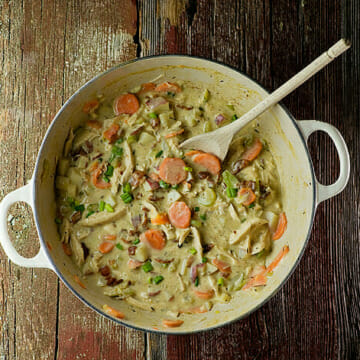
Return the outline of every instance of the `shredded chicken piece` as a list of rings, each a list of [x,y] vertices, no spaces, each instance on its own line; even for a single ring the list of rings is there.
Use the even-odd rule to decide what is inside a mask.
[[[117,209],[112,213],[104,211],[96,213],[92,215],[87,218],[83,219],[78,223],[79,225],[91,227],[100,225],[111,222],[117,220],[127,213],[126,207],[122,207]]]
[[[134,161],[132,151],[130,146],[127,141],[124,141],[123,145],[124,153],[124,163],[125,169],[122,175],[121,174],[120,182],[122,185],[126,183],[129,179],[134,170]]]

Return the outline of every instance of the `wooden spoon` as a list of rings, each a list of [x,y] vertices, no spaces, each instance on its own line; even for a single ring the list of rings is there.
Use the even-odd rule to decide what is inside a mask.
[[[230,124],[211,132],[195,136],[187,140],[179,145],[183,148],[201,150],[216,155],[220,160],[224,160],[233,137],[236,133],[262,113],[281,100],[311,77],[323,68],[350,47],[350,42],[345,39],[341,39],[301,71],[268,96],[253,108],[238,119]]]

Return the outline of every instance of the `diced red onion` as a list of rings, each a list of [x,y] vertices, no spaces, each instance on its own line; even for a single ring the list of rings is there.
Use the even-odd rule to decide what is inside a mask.
[[[218,114],[215,119],[216,126],[217,125],[218,125],[225,121],[227,119],[223,116],[225,115],[219,114]]]

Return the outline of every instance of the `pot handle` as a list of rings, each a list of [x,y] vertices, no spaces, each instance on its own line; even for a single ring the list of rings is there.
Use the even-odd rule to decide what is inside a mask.
[[[23,201],[29,204],[34,212],[34,205],[32,197],[32,188],[33,184],[31,180],[30,183],[6,195],[0,204],[0,243],[5,252],[12,262],[20,266],[36,268],[46,268],[53,269],[48,259],[42,246],[40,246],[40,249],[37,255],[32,258],[26,258],[20,255],[13,246],[7,230],[7,216],[9,207],[16,202]]]
[[[313,120],[303,120],[297,122],[304,136],[306,141],[313,132],[318,131],[322,131],[328,134],[332,140],[336,148],[340,162],[340,173],[336,182],[330,185],[321,185],[316,178],[316,200],[317,204],[339,194],[345,187],[349,179],[350,173],[350,157],[346,143],[338,129],[332,125],[324,122]]]

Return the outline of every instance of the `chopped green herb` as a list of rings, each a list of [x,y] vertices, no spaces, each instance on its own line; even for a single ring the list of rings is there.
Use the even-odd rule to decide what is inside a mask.
[[[179,188],[179,184],[175,184],[177,185],[172,185],[171,188],[177,190]]]
[[[123,154],[123,148],[121,148],[117,146],[113,146],[111,152],[113,154],[117,156],[122,156]]]
[[[138,238],[134,240],[133,243],[135,245],[139,244],[140,243],[140,239]]]
[[[207,217],[206,218],[206,214],[203,214],[199,216],[201,220],[205,221]]]
[[[123,250],[124,249],[122,245],[123,244],[117,243],[116,246],[119,250]]]
[[[74,210],[77,211],[83,212],[85,210],[85,206],[82,204],[80,205],[78,205],[74,206]]]
[[[104,207],[107,212],[114,212],[114,210],[112,206],[110,204],[106,203]]]
[[[229,104],[227,105],[226,105],[230,110],[235,111],[234,105]]]
[[[55,219],[55,223],[57,224],[61,224],[62,223],[62,219],[57,217]]]
[[[193,219],[192,219],[190,223],[191,225],[196,227],[198,228],[202,226],[202,225],[201,221]]]
[[[127,140],[129,144],[136,142],[137,142],[137,136],[133,135],[129,135]]]
[[[107,168],[104,174],[105,176],[110,177],[112,176],[114,171],[114,167],[109,164],[107,167]]]
[[[261,258],[264,254],[265,253],[265,249],[262,250],[258,253],[256,255],[257,258]]]
[[[250,208],[251,208],[255,207],[255,203],[253,203],[248,206]]]
[[[148,261],[142,265],[142,267],[143,271],[147,273],[153,270],[153,266],[152,266],[151,262]]]
[[[235,113],[231,118],[231,122],[232,122],[238,119],[237,115]]]
[[[192,172],[194,170],[190,167],[186,166],[185,165],[184,170],[188,172]]]
[[[157,118],[157,114],[153,112],[151,113],[149,113],[149,117],[153,119]]]
[[[199,279],[198,275],[195,279],[194,285],[195,285],[196,288],[199,284]]]
[[[217,283],[219,286],[223,286],[224,284],[224,278],[220,277],[220,279],[219,277]]]
[[[198,251],[194,248],[190,248],[190,250],[189,250],[192,255],[195,255],[197,252]]]
[[[153,280],[154,283],[157,284],[158,284],[164,280],[164,277],[160,275],[156,276],[155,276]]]
[[[94,211],[90,211],[86,214],[86,218],[87,218],[96,212]]]
[[[133,196],[129,193],[124,193],[120,195],[121,198],[125,204],[129,203],[133,200]]]
[[[116,139],[116,143],[119,144],[123,143],[124,139],[125,138],[119,138],[117,141]]]
[[[109,183],[110,181],[110,179],[106,176],[104,176],[103,179],[106,183]]]
[[[201,211],[200,210],[200,208],[198,207],[194,207],[194,211],[197,212]]]
[[[238,189],[236,188],[231,188],[227,187],[226,189],[226,193],[229,198],[235,198],[237,195]]]
[[[126,183],[123,187],[123,193],[131,193],[131,185],[128,183]]]
[[[205,263],[209,260],[205,257],[202,257],[202,258],[201,262],[204,263]]]
[[[204,111],[204,108],[203,107],[199,107],[200,112],[201,111]]]
[[[147,281],[149,284],[152,284],[153,280],[150,276]]]
[[[102,199],[99,203],[99,211],[104,211],[105,207],[105,203]]]
[[[163,153],[163,150],[160,150],[157,154],[156,152],[155,158],[159,158]]]
[[[166,189],[167,189],[171,186],[165,182],[166,181],[160,180],[159,184],[161,188]]]
[[[241,223],[244,223],[246,220],[246,218],[242,218],[244,219],[241,219]]]

